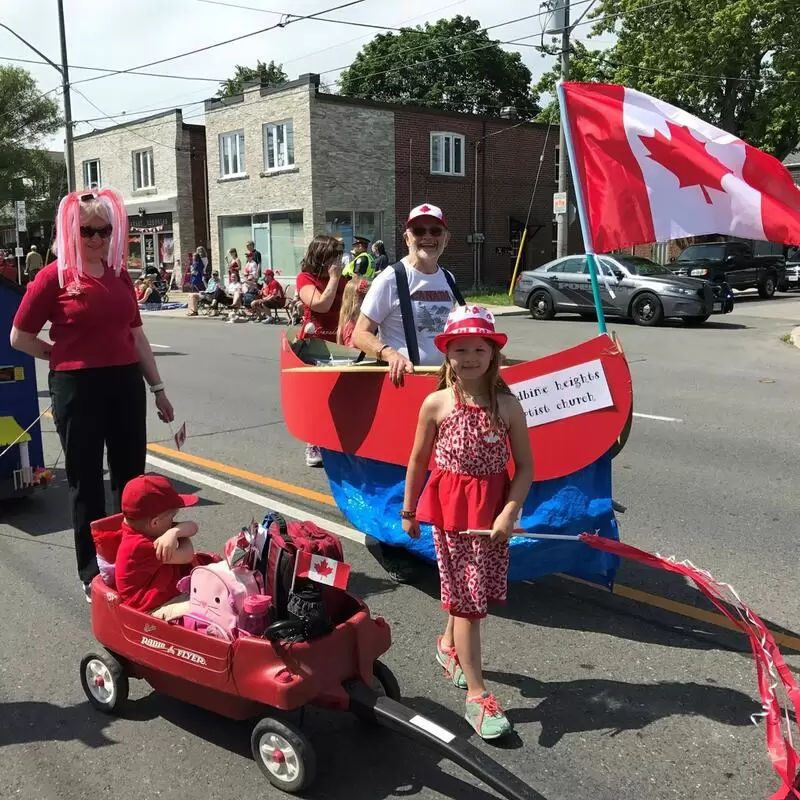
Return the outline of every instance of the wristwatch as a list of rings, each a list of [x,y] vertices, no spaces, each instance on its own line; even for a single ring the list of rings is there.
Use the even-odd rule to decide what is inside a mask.
[[[401,510],[400,515],[401,519],[410,520],[414,520],[416,516],[416,512],[413,510]]]
[[[381,360],[381,355],[384,349],[388,348],[390,346],[387,344],[383,344],[381,348],[377,351],[377,355],[376,356],[378,360]]]
[[[163,383],[159,383],[153,385],[149,387],[150,392],[154,394],[165,391],[165,387]]]

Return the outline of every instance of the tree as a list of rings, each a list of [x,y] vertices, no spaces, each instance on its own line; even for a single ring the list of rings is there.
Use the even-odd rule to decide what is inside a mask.
[[[604,52],[577,48],[570,68],[576,79],[609,81],[640,90],[682,108],[782,159],[792,151],[800,138],[800,43],[796,34],[797,0],[707,0],[654,5],[650,0],[603,0],[591,14],[598,20],[591,34],[614,33],[618,42]],[[535,88],[551,93],[558,73],[554,69]]]
[[[262,86],[271,87],[278,86],[288,81],[288,75],[282,70],[282,65],[278,65],[272,60],[267,64],[258,60],[255,67],[236,65],[234,76],[221,84],[217,96],[221,98],[233,96],[242,92],[246,83],[260,79]]]
[[[490,39],[478,21],[467,17],[457,16],[450,20],[446,19],[393,33],[380,34],[362,48],[349,68],[341,74],[340,94],[366,99],[404,104],[431,105],[450,111],[476,113],[499,116],[502,106],[515,106],[520,117],[531,118],[538,110],[531,89],[531,73],[522,62],[519,54],[505,52],[498,42]]]
[[[57,101],[52,97],[41,93],[30,73],[21,68],[0,66],[0,159],[0,207],[6,208],[11,201],[34,199],[40,194],[41,187],[48,183],[53,166],[52,160],[42,146],[46,137],[55,134],[63,123]]]

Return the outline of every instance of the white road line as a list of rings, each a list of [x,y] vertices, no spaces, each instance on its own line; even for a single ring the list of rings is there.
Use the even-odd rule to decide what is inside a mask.
[[[265,509],[273,510],[298,521],[311,521],[323,528],[337,534],[341,537],[362,545],[366,544],[366,535],[350,527],[292,506],[267,496],[256,493],[198,471],[192,470],[168,460],[149,455],[145,458],[150,465],[187,479],[195,483],[209,487],[259,506]]]
[[[166,349],[170,349],[171,345],[164,345],[160,344],[150,343],[152,347]]]
[[[682,419],[665,416],[653,415],[641,413],[634,412],[632,416],[656,421],[666,422],[681,423],[684,421]]]

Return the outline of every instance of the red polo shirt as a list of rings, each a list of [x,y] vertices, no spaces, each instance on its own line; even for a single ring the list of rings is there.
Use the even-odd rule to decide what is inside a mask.
[[[115,583],[123,604],[144,612],[152,611],[179,595],[176,585],[180,579],[191,572],[191,564],[166,564],[159,561],[156,555],[153,540],[122,523],[122,537],[115,563]]]
[[[79,294],[72,294],[59,286],[57,263],[51,262],[39,272],[27,289],[15,316],[13,324],[18,330],[37,335],[48,321],[52,324],[49,334],[53,344],[50,361],[51,369],[58,371],[134,364],[140,361],[134,343],[132,329],[141,326],[142,322],[130,277],[124,268],[118,278],[112,267],[107,267],[102,277],[96,278],[86,274],[81,277],[81,288]]]
[[[348,282],[348,278],[342,277],[339,282],[332,306],[327,312],[315,312],[306,305],[303,323],[304,327],[310,321],[316,326],[317,330],[316,336],[335,343],[344,289]],[[320,277],[307,272],[301,272],[296,279],[297,295],[304,286],[311,286],[316,290],[315,298],[321,296],[328,284],[328,277]]]

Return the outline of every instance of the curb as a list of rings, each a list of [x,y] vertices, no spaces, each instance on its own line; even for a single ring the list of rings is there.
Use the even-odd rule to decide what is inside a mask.
[[[798,327],[793,328],[789,334],[790,339],[792,344],[796,347],[800,349],[800,326],[796,326]]]

